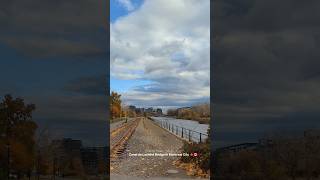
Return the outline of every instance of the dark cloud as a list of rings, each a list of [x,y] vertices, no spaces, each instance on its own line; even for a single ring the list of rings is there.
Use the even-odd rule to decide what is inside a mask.
[[[0,46],[1,56],[0,67],[2,67],[0,79],[0,94],[12,93],[13,97],[21,97],[29,103],[33,103],[37,106],[32,118],[38,123],[40,129],[47,128],[54,133],[58,133],[60,137],[69,137],[85,140],[87,145],[97,144],[106,146],[108,130],[107,119],[108,115],[107,102],[107,77],[106,72],[108,65],[108,27],[108,5],[107,1],[87,0],[1,0],[0,5]]]
[[[81,121],[97,122],[98,121],[106,121],[107,101],[107,97],[103,95],[70,95],[59,94],[55,95],[33,95],[24,98],[29,102],[35,103],[37,108],[35,112],[36,119],[40,120],[43,119],[56,119],[54,120],[65,119],[66,124],[68,119],[76,119],[80,122]]]
[[[91,122],[93,121],[80,121],[77,119],[65,119],[62,117],[59,119],[43,119],[39,120],[39,119],[36,120],[39,125],[40,125],[41,129],[45,129],[49,131],[49,132],[52,137],[50,138],[63,138],[67,137],[75,139],[79,139],[82,140],[83,144],[86,146],[104,146],[108,145],[108,139],[107,141],[108,131],[107,122],[105,121]]]
[[[64,90],[72,92],[74,92],[92,95],[106,95],[107,93],[107,84],[106,75],[102,75],[98,76],[86,77],[81,77],[73,80],[68,83],[64,88]]]
[[[56,38],[40,38],[36,37],[30,38],[31,37],[21,38],[14,38],[10,37],[8,38],[4,38],[6,43],[11,47],[15,48],[21,53],[28,56],[40,58],[38,57],[57,57],[55,56],[62,57],[60,56],[67,57],[76,57],[80,58],[91,57],[106,57],[106,50],[102,49],[102,48],[85,41],[84,42],[80,42],[69,40],[62,38],[54,39]]]
[[[273,0],[224,0],[216,0],[215,5],[214,24],[216,24],[215,29],[217,34],[232,32],[248,31],[255,32],[259,31],[266,32],[276,32],[278,31],[307,28],[318,28],[319,26],[318,20],[320,16],[318,10],[320,2],[316,0],[311,0],[307,2],[296,0],[285,0],[281,1]]]
[[[245,133],[251,129],[259,129],[259,133],[252,133],[253,139],[263,138],[263,134],[277,129],[298,129],[303,130],[318,126],[319,109],[320,85],[319,73],[320,61],[319,40],[320,34],[318,21],[320,14],[316,9],[320,7],[320,1],[302,1],[247,0],[243,1],[216,1],[214,8],[215,39],[214,44],[214,83],[213,87],[215,110],[215,128],[217,140],[225,142],[224,137],[226,132],[230,133],[237,131],[237,143],[252,140]],[[241,138],[240,131],[244,134]],[[230,143],[235,141],[228,139]]]
[[[0,6],[1,18],[1,22],[6,22],[6,28],[1,30],[3,31],[8,28],[15,29],[15,31],[20,30],[37,33],[53,32],[66,34],[76,32],[80,33],[89,29],[94,29],[102,26],[106,24],[106,2],[101,1],[83,0],[57,0],[53,1],[49,0],[36,0],[32,1],[24,0],[2,0]]]
[[[175,106],[173,107],[187,107],[204,103],[209,102],[209,97],[193,98],[185,99],[185,100],[180,98],[180,99],[175,98],[174,96],[169,96],[172,94],[168,93],[166,98],[160,97],[162,98],[156,98],[146,101],[146,100],[133,97],[127,97],[125,100],[130,103],[134,102],[134,106],[135,105],[139,107],[162,106],[165,107]]]
[[[4,43],[16,49],[21,53],[27,55],[45,57],[70,55],[89,56],[96,56],[106,51],[105,44],[106,34],[104,30],[106,26],[106,5],[104,1],[78,0],[37,0],[33,1],[21,0],[5,0],[0,2],[0,17],[1,31],[0,42]]]

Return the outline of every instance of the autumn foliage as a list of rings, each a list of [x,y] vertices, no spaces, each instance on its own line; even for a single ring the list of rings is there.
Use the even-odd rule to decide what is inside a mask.
[[[25,175],[30,176],[32,170],[33,170],[35,158],[35,134],[37,127],[36,123],[32,119],[32,113],[35,109],[35,106],[32,104],[25,104],[23,99],[19,98],[13,99],[10,95],[6,95],[3,100],[0,104],[0,138],[0,169],[2,176],[8,173],[8,171],[13,172],[19,176],[17,177],[21,177]]]
[[[115,92],[111,92],[110,99],[110,114],[112,119],[121,117],[121,95]]]

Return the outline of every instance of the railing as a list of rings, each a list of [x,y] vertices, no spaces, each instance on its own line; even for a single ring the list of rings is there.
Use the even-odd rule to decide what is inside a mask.
[[[204,142],[208,137],[209,136],[205,133],[198,132],[178,125],[168,122],[170,121],[164,120],[160,120],[152,119],[151,117],[151,120],[155,122],[161,127],[168,130],[170,132],[190,142]]]

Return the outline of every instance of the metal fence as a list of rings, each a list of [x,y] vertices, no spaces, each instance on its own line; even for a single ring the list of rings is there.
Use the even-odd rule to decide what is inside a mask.
[[[189,141],[189,142],[193,141],[194,142],[203,142],[208,138],[208,134],[195,131],[172,123],[166,120],[160,120],[150,119],[155,122],[161,127],[178,136]]]

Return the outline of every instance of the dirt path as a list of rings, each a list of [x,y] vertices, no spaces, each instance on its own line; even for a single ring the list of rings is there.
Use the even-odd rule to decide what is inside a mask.
[[[166,156],[162,157],[156,156],[146,156],[142,157],[134,156],[129,156],[129,153],[135,154],[158,153],[162,154],[167,153],[181,153],[180,149],[183,145],[182,141],[173,135],[154,124],[151,120],[144,119],[141,120],[134,133],[128,142],[127,149],[123,155],[121,160],[112,164],[111,165],[111,173],[115,177],[121,175],[140,177],[144,178],[155,177],[179,178],[188,179],[193,178],[186,175],[186,173],[182,170],[177,168],[171,163],[179,157],[170,157]]]

